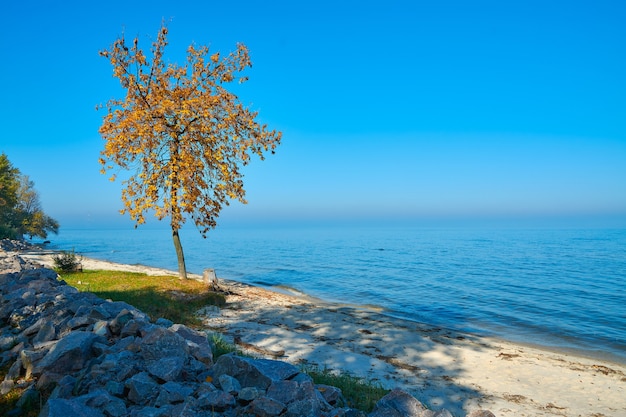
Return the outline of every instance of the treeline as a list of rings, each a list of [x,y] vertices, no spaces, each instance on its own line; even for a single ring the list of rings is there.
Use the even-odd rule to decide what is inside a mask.
[[[2,153],[0,157],[0,238],[20,239],[26,236],[30,238],[37,237],[46,238],[49,232],[58,233],[59,223],[43,212],[37,191],[34,188],[34,182],[12,165],[6,154]]]

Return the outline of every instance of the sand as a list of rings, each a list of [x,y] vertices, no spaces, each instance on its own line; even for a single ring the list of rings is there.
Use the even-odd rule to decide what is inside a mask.
[[[379,309],[359,306],[332,304],[301,295],[278,292],[230,281],[220,281],[229,292],[226,307],[220,310],[208,308],[201,312],[207,329],[221,332],[226,339],[257,355],[349,373],[378,383],[387,388],[399,387],[406,390],[435,411],[444,407],[458,417],[479,408],[490,410],[497,416],[551,416],[626,417],[626,365],[578,356],[565,352],[557,352],[495,339],[457,332],[387,316]],[[178,273],[139,265],[124,265],[84,258],[83,269],[127,270],[157,275]],[[51,255],[39,252],[22,255],[48,266],[52,265]]]

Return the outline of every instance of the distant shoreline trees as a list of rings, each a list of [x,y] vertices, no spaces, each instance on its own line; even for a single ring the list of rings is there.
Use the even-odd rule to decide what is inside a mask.
[[[127,212],[137,225],[144,223],[146,213],[154,213],[159,220],[169,219],[174,244],[178,260],[180,278],[187,278],[185,262],[178,231],[187,219],[191,218],[203,236],[217,224],[216,220],[223,206],[233,199],[245,203],[241,166],[248,164],[253,154],[263,160],[265,151],[273,153],[281,138],[281,133],[267,128],[256,121],[257,114],[243,105],[236,95],[227,90],[226,86],[234,81],[245,82],[247,77],[237,75],[252,65],[247,48],[242,44],[237,45],[237,50],[223,57],[218,53],[209,54],[209,47],[189,46],[185,65],[170,64],[163,56],[167,42],[167,28],[163,25],[151,49],[151,57],[146,56],[139,47],[137,38],[128,44],[123,36],[115,41],[109,49],[99,52],[112,64],[114,77],[118,78],[126,94],[124,98],[110,100],[106,105],[107,112],[99,131],[105,143],[100,160],[103,174],[117,166],[134,173],[125,182],[122,192],[123,214]]]
[[[6,154],[2,153],[0,157],[0,238],[21,239],[26,235],[31,239],[35,237],[47,238],[49,232],[58,234],[59,223],[44,213],[39,199],[39,195],[34,187],[34,182],[12,165]]]

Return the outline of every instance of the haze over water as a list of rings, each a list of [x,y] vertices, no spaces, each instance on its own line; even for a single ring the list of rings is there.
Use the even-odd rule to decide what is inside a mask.
[[[185,229],[182,236],[189,271],[200,274],[204,268],[214,268],[219,277],[261,286],[287,288],[329,301],[382,307],[387,314],[442,327],[495,336],[505,339],[560,349],[579,351],[584,354],[626,363],[626,230],[622,228],[525,228],[358,226],[280,227],[220,228],[210,232],[208,240],[202,240],[193,228]],[[118,230],[117,229],[64,229],[52,242],[53,249],[74,249],[85,256],[123,263],[140,264],[176,270],[176,260],[169,232],[163,229]]]

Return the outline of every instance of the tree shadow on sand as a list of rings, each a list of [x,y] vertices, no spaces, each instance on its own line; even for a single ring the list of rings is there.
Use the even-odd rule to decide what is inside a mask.
[[[329,305],[319,306],[306,303],[290,305],[279,305],[248,300],[226,304],[218,324],[209,317],[204,323],[234,338],[245,348],[252,348],[270,355],[274,352],[284,355],[278,359],[358,376],[388,389],[397,388],[404,389],[433,410],[446,409],[456,416],[462,416],[471,410],[479,408],[480,399],[483,395],[476,385],[465,382],[463,376],[467,370],[463,355],[469,351],[483,349],[486,345],[477,337],[387,316],[379,312],[361,308]]]

